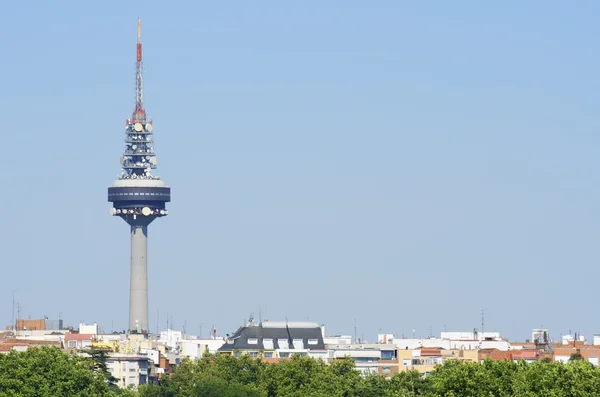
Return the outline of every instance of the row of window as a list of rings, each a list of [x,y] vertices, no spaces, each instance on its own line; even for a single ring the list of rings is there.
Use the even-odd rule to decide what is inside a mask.
[[[289,341],[288,339],[277,339],[278,344],[281,348],[282,344],[287,346]],[[258,338],[248,338],[247,341],[248,344],[258,344]],[[267,344],[272,345],[273,343],[273,339],[267,338],[263,338],[263,345]],[[295,346],[298,345],[303,345],[303,339],[293,339],[293,343]],[[308,339],[308,341],[307,341],[309,345],[317,345],[318,343],[318,339]]]
[[[438,358],[416,359],[404,359],[403,361],[403,365],[406,366],[415,366],[426,365],[430,366],[438,364],[443,364],[444,360],[443,359],[438,357]]]
[[[253,358],[257,358],[257,357],[261,356],[265,358],[273,358],[275,353],[271,351],[267,352],[262,352],[262,354],[258,352],[252,351],[253,352],[248,352],[248,355]],[[293,353],[289,352],[280,352],[278,356],[280,358],[288,358],[292,356],[290,355],[296,354],[302,356],[307,356],[306,352]],[[238,351],[237,350],[234,354],[235,357],[240,357],[242,353]]]
[[[170,194],[171,193],[145,192],[121,192],[117,193],[111,193],[111,195],[118,195],[122,196],[135,195],[150,195],[155,196],[153,195],[160,196],[169,196]]]

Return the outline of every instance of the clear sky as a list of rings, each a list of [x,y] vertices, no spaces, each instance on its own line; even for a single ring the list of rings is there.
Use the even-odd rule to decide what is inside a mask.
[[[176,328],[206,334],[213,323],[223,335],[233,331],[252,313],[274,320],[312,320],[326,324],[328,332],[353,333],[354,322],[368,341],[379,331],[421,335],[480,327],[480,309],[485,309],[485,327],[516,339],[529,338],[531,328],[548,327],[555,338],[572,330],[589,335],[600,330],[597,293],[600,270],[600,182],[598,174],[600,88],[599,1],[312,1],[72,1],[4,2],[0,10],[0,113],[2,117],[1,173],[2,183],[0,323],[11,321],[13,289],[23,317],[62,316],[68,324],[99,321],[107,332],[127,327],[129,274],[129,229],[122,220],[108,216],[107,188],[119,174],[125,121],[133,111],[136,19],[142,17],[147,110],[154,122],[160,175],[173,187],[169,215],[150,226],[149,256],[150,324],[165,329],[168,312]]]

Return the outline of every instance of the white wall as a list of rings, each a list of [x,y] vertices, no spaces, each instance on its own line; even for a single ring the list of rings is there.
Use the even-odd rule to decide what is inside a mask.
[[[98,333],[98,325],[95,323],[90,325],[81,323],[80,325],[79,323],[79,333],[82,334],[88,334],[97,335]]]
[[[143,348],[139,351],[143,354],[147,355],[150,360],[157,366],[160,365],[160,351],[155,349],[147,349]]]
[[[352,342],[352,336],[346,335],[333,335],[335,336],[330,336],[324,337],[324,343],[327,345],[334,345],[351,344]]]
[[[464,340],[483,339],[488,338],[497,339],[501,337],[499,332],[482,332],[484,333],[479,332],[475,335],[473,331],[467,332],[441,332],[440,336],[442,339],[459,340]]]
[[[163,331],[160,333],[160,337],[158,341],[158,342],[162,343],[171,348],[174,349],[178,346],[179,341],[183,340],[182,336],[182,332],[180,331],[176,331],[169,329],[167,331]]]

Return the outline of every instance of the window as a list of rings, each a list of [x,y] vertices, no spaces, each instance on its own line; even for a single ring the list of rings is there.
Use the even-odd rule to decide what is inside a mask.
[[[287,339],[278,339],[278,345],[280,349],[289,349],[289,344]]]
[[[288,358],[290,357],[290,353],[288,352],[280,352],[279,355],[280,358]]]
[[[390,367],[382,367],[382,373],[385,374],[389,374],[390,372]]]
[[[308,339],[308,344],[311,345],[317,345],[318,343],[318,339]]]
[[[264,349],[265,349],[269,350],[274,349],[273,343],[273,339],[269,338],[263,338],[263,343]]]
[[[294,349],[304,349],[304,344],[302,339],[293,339],[293,343]]]
[[[252,351],[254,352],[249,352],[249,356],[253,358],[259,357],[258,356],[258,352]]]
[[[273,356],[273,352],[264,352],[264,357],[267,358],[272,358]]]
[[[258,339],[256,338],[248,338],[247,341],[248,344],[258,344]]]

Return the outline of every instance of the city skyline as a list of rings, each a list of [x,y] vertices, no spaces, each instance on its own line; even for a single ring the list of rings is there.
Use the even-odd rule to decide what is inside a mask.
[[[169,208],[179,216],[166,218],[152,232],[149,254],[149,327],[153,330],[170,313],[176,324],[207,328],[214,323],[226,334],[265,304],[272,320],[312,318],[339,332],[353,328],[354,320],[365,335],[376,335],[379,328],[391,333],[450,329],[467,330],[480,326],[480,309],[486,310],[486,328],[517,338],[536,328],[549,328],[554,335],[574,330],[589,336],[600,331],[593,301],[600,260],[595,248],[600,237],[600,184],[595,153],[600,146],[596,111],[600,107],[597,72],[600,65],[595,18],[600,5],[589,1],[574,7],[558,2],[508,2],[488,7],[474,2],[414,4],[324,4],[320,2],[207,5],[184,2],[173,8],[150,1],[139,7],[110,0],[101,4],[40,5],[34,9],[18,3],[6,5],[1,26],[4,80],[0,96],[6,134],[1,156],[5,188],[20,192],[0,198],[5,213],[2,224],[3,278],[11,283],[0,292],[0,318],[9,323],[13,290],[26,315],[56,317],[60,311],[68,323],[94,322],[127,329],[129,243],[124,225],[107,216],[104,187],[116,179],[124,119],[133,102],[132,22],[141,17],[144,22],[146,96],[149,114],[154,115],[161,174],[177,189],[177,199]],[[30,150],[28,162],[22,159],[22,148]]]

